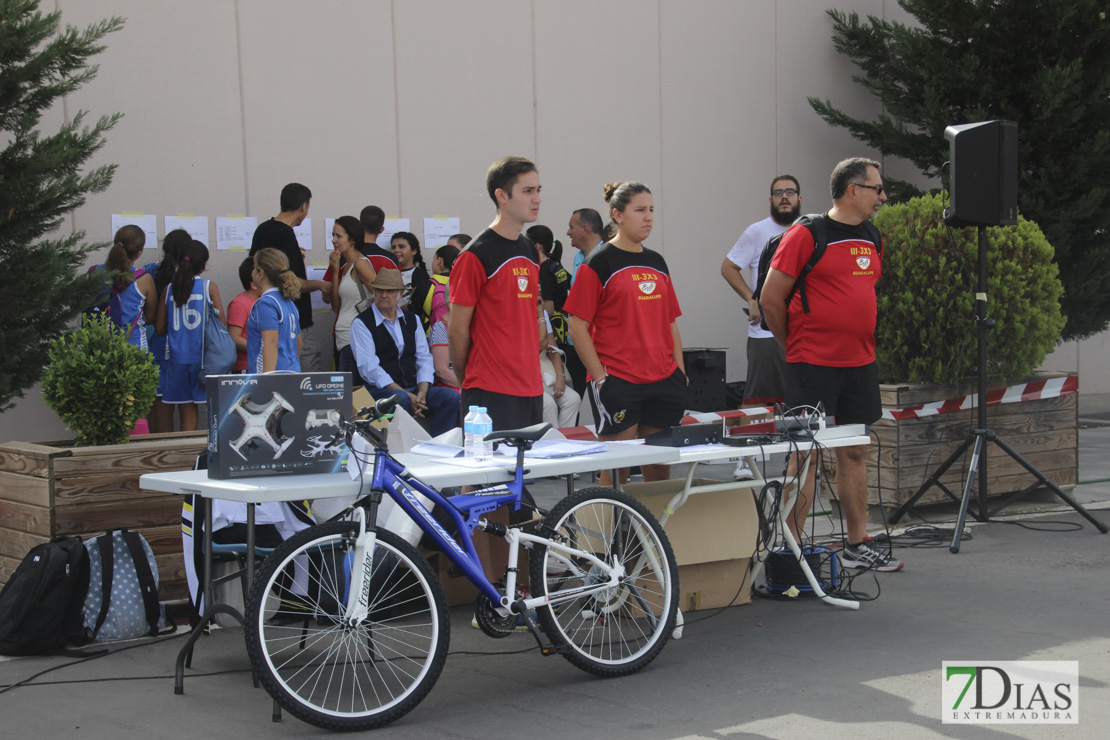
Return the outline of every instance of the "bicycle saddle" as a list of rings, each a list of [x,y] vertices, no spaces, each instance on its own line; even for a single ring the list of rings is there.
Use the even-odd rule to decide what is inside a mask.
[[[535,441],[539,440],[547,431],[551,429],[551,425],[547,422],[520,429],[496,431],[485,435],[484,439],[491,442],[516,440]]]

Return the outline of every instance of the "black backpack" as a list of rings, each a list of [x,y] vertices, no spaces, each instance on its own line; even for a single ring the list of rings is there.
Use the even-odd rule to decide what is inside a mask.
[[[826,218],[825,214],[807,214],[799,217],[793,225],[803,225],[810,230],[814,240],[814,250],[785,300],[788,307],[795,294],[800,292],[803,313],[810,313],[805,287],[805,278],[823,256],[828,245]],[[757,283],[752,297],[759,301],[766,276],[779,245],[786,231],[770,238],[760,254]],[[869,221],[863,221],[869,237],[875,245],[881,260],[882,242],[878,229]],[[765,331],[770,329],[761,315],[761,326]]]
[[[89,558],[83,542],[78,537],[56,536],[49,542],[34,547],[16,569],[0,594],[0,655],[28,655],[45,653],[64,648],[67,640],[83,645],[82,610],[89,584]]]

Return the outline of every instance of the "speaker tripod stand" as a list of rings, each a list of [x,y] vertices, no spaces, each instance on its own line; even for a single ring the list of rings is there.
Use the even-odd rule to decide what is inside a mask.
[[[895,511],[890,520],[892,524],[898,522],[929,489],[935,486],[951,499],[960,503],[960,507],[953,539],[949,549],[953,553],[959,553],[961,536],[972,496],[972,489],[978,472],[978,496],[975,519],[981,522],[988,522],[992,516],[1036,490],[1047,488],[1085,518],[1104,535],[1110,528],[1094,517],[1079,503],[1004,441],[987,423],[987,336],[995,321],[986,317],[987,283],[986,255],[987,251],[986,225],[978,228],[978,285],[975,304],[975,317],[978,355],[977,428],[972,429],[965,440],[937,469],[914,494]],[[988,484],[987,444],[994,444],[1034,476],[1037,481],[1021,491],[1015,492],[993,509],[987,507]],[[939,479],[971,448],[972,456],[961,498],[957,498]]]

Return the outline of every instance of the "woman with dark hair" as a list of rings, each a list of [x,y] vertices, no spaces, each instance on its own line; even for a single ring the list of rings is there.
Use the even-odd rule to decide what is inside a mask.
[[[364,243],[364,229],[360,220],[352,216],[343,216],[335,220],[332,232],[333,251],[331,256],[332,290],[332,305],[338,315],[335,325],[335,341],[338,354],[337,367],[340,372],[351,372],[353,385],[360,386],[365,384],[359,374],[350,343],[350,327],[358,313],[358,304],[373,292],[369,287],[377,275],[369,257],[363,255]]]
[[[128,342],[146,351],[148,346],[145,324],[154,320],[157,298],[152,277],[143,270],[134,268],[135,263],[141,256],[144,250],[146,234],[139,226],[131,224],[121,227],[114,236],[114,240],[104,263],[93,268],[90,272],[108,271],[116,273],[106,284],[96,303],[105,309],[114,323],[127,333]]]
[[[199,240],[191,240],[180,254],[181,259],[170,282],[164,290],[158,304],[155,322],[157,334],[167,335],[167,362],[164,368],[166,379],[162,402],[180,408],[181,431],[197,430],[198,412],[196,405],[205,403],[206,398],[201,369],[203,357],[203,327],[209,303],[215,307],[221,323],[226,323],[217,285],[199,277],[205,270],[209,254],[207,247]]]
[[[159,369],[159,378],[155,401],[148,421],[151,433],[164,433],[174,431],[174,407],[163,402],[162,397],[165,391],[167,354],[167,337],[151,330],[148,336],[148,345],[155,364]],[[145,264],[144,269],[153,277],[155,301],[151,305],[157,310],[157,297],[161,297],[177,269],[181,254],[193,239],[188,231],[179,228],[168,232],[163,239],[161,261]],[[154,330],[153,321],[149,327]]]
[[[661,255],[643,246],[652,229],[654,207],[650,190],[640,182],[607,184],[604,195],[617,228],[616,237],[593,250],[577,274],[565,306],[570,318],[570,332],[579,356],[587,369],[590,381],[588,390],[594,397],[600,417],[597,421],[599,440],[634,439],[679,424],[686,408],[687,382],[684,372],[681,338],[675,321],[681,313],[666,263]],[[642,466],[645,481],[669,478],[669,466]]]
[[[542,225],[533,225],[525,233],[537,246],[540,261],[539,278],[543,307],[550,319],[552,326],[552,331],[558,346],[563,349],[568,343],[568,325],[567,316],[563,309],[571,286],[571,274],[561,265],[562,245],[554,236],[550,228]]]
[[[299,372],[301,368],[299,358],[301,347],[299,315],[294,299],[301,294],[300,281],[291,270],[286,256],[275,248],[264,248],[255,253],[252,280],[263,293],[252,307],[247,324],[247,347],[248,371],[254,373],[281,371]]]
[[[411,298],[414,290],[430,279],[420,251],[420,243],[417,237],[411,232],[400,231],[394,233],[391,239],[391,247],[401,273],[405,288],[400,300],[398,308],[410,307]]]

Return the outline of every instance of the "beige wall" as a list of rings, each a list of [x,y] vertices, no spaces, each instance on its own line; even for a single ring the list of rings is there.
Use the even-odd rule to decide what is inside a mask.
[[[806,210],[826,207],[828,172],[843,156],[874,155],[843,131],[828,128],[809,110],[806,95],[827,97],[854,114],[874,115],[878,105],[851,82],[852,66],[832,49],[826,2],[792,0],[337,0],[48,0],[43,7],[60,9],[65,23],[82,26],[114,13],[129,19],[99,58],[100,75],[53,112],[49,126],[78,110],[126,113],[95,161],[119,163],[114,185],[77,211],[71,222],[97,240],[109,239],[111,212],[208,215],[214,242],[214,217],[228,213],[273,216],[282,185],[298,180],[313,189],[313,263],[326,263],[324,218],[357,213],[365,204],[377,203],[391,216],[409,217],[418,236],[425,216],[456,215],[472,235],[488,224],[493,212],[484,188],[485,168],[505,153],[536,158],[545,191],[540,221],[562,236],[571,210],[588,205],[602,210],[601,185],[615,179],[641,179],[654,190],[658,219],[649,245],[663,252],[671,267],[684,314],[679,324],[687,346],[728,347],[728,379],[741,379],[745,367],[740,303],[719,276],[720,261],[746,225],[766,215],[766,186],[774,174],[788,171],[801,179]],[[34,388],[16,409],[0,416],[0,440],[60,438],[66,432]],[[227,301],[240,290],[235,270],[243,254],[213,251],[209,271]],[[1086,371],[1083,390],[1110,390],[1092,353],[1077,348],[1054,359]],[[895,0],[840,0],[841,9],[905,20]],[[325,341],[332,319],[321,313],[314,328]],[[889,162],[892,173],[909,174],[905,163]],[[1105,357],[1106,341],[1088,343]]]

